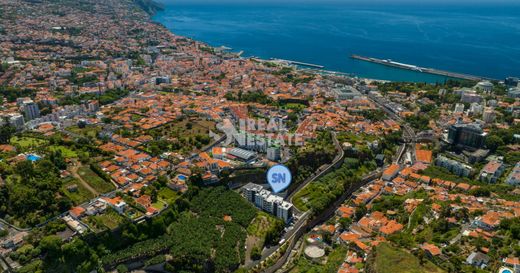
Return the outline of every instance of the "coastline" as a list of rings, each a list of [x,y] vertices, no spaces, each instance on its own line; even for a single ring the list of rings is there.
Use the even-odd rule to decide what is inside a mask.
[[[295,8],[294,12],[286,8],[271,8],[261,4],[256,12],[249,4],[236,4],[230,5],[218,4],[200,5],[163,1],[166,9],[151,17],[154,22],[159,22],[171,31],[181,36],[188,37],[216,47],[223,45],[234,48],[237,52],[243,50],[245,56],[256,56],[263,59],[284,59],[321,65],[327,70],[351,74],[364,78],[375,78],[393,81],[441,83],[453,78],[440,75],[434,75],[359,62],[350,59],[349,55],[377,56],[383,59],[391,59],[423,67],[430,67],[438,70],[458,72],[456,74],[476,75],[482,78],[503,79],[508,76],[519,74],[513,68],[516,61],[507,61],[517,56],[517,51],[505,51],[511,42],[504,44],[490,43],[489,47],[469,46],[462,42],[455,46],[456,40],[446,39],[447,35],[461,35],[468,31],[469,26],[480,23],[477,19],[481,10],[470,14],[469,25],[459,29],[457,33],[447,33],[433,28],[433,22],[426,26],[423,34],[417,33],[417,29],[408,21],[395,27],[397,30],[389,32],[382,37],[368,38],[377,35],[389,28],[377,29],[373,26],[361,27],[358,18],[384,9],[373,8],[368,11],[354,9],[355,18],[346,20],[336,18],[338,14],[348,12],[346,8],[338,13],[331,13],[332,19],[318,21],[311,16],[310,21],[301,20],[301,16],[311,15],[306,8]],[[373,23],[377,25],[393,18],[400,19],[406,16],[407,12],[389,11],[382,15],[388,17]],[[410,16],[411,21],[422,20],[416,8]],[[258,21],[258,14],[267,12],[265,21]],[[312,32],[313,27],[323,23],[323,30]],[[441,19],[454,17],[449,13],[440,13]],[[436,38],[435,42],[425,39],[422,35]],[[506,15],[498,13],[495,18],[499,19]],[[467,38],[472,38],[475,32],[470,31]],[[502,52],[509,54],[504,57]],[[502,35],[504,30],[496,35]],[[516,24],[517,20],[511,22]]]
[[[352,73],[348,73],[340,71],[328,70],[324,69],[324,65],[322,69],[316,69],[302,68],[297,65],[289,65],[289,64],[285,66],[296,68],[299,71],[322,74],[331,74],[335,76],[355,78],[359,79],[368,83],[371,82],[379,82],[383,83],[388,82],[394,82],[390,80],[369,78],[367,77],[361,77]],[[215,49],[233,50],[232,48],[224,45],[216,46],[211,45],[204,41],[197,40],[193,38],[180,35],[177,34],[171,30],[162,22],[152,19],[159,11],[155,11],[154,13],[149,13],[143,9],[148,15],[150,22],[161,26],[166,31],[174,35],[189,39],[210,48]],[[259,58],[255,56],[246,56],[248,57],[241,56],[243,53],[243,51],[237,52],[239,53],[229,52],[237,55],[237,58],[244,59],[254,59],[258,61],[265,62],[270,62],[270,60],[268,59]],[[292,62],[298,62],[297,60]]]

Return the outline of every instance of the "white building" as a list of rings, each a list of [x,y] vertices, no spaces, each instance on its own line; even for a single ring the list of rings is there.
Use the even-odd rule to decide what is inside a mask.
[[[25,122],[23,115],[17,114],[10,114],[9,117],[9,124],[19,130],[23,129]]]
[[[105,203],[109,206],[113,208],[115,210],[120,214],[123,214],[125,209],[127,206],[126,202],[121,199],[123,198],[119,197],[111,198],[104,197],[99,199],[100,201]]]
[[[491,82],[487,81],[480,81],[475,87],[475,89],[480,90],[484,92],[488,93],[492,92],[494,86]]]
[[[486,108],[483,113],[483,115],[482,117],[484,122],[489,123],[491,123],[495,121],[496,115],[495,111],[491,108]]]
[[[463,113],[464,111],[464,106],[465,108],[464,104],[458,103],[455,106],[454,113]]]
[[[436,165],[442,167],[459,176],[464,177],[468,177],[473,172],[473,168],[472,167],[457,161],[448,158],[444,156],[438,156],[435,162]]]
[[[267,159],[273,161],[279,161],[281,158],[281,152],[279,147],[271,147],[267,148]]]
[[[31,100],[28,100],[23,102],[23,106],[27,120],[32,120],[40,117],[40,111],[38,105]]]
[[[476,103],[472,103],[469,110],[469,113],[473,115],[479,115],[483,112],[483,108],[484,108],[481,104],[474,102]]]
[[[247,200],[254,204],[257,207],[277,217],[282,219],[286,223],[290,222],[292,218],[293,214],[293,206],[291,203],[284,201],[282,197],[273,194],[259,185],[251,183],[249,183],[243,187],[242,191]]]
[[[491,183],[496,183],[498,179],[502,174],[505,168],[503,163],[499,161],[494,160],[489,162],[483,167],[483,168],[479,176],[479,180],[484,182]]]
[[[513,169],[509,175],[506,180],[506,184],[507,183],[511,185],[520,185],[520,162],[518,162]]]

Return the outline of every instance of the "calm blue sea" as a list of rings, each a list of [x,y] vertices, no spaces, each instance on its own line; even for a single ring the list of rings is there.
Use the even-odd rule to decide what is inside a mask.
[[[323,65],[328,69],[349,73],[364,77],[400,81],[412,81],[427,82],[444,81],[443,77],[386,67],[351,59],[350,55],[355,54],[392,60],[422,66],[501,79],[507,76],[520,76],[520,4],[430,4],[426,5],[412,4],[359,4],[292,1],[284,4],[262,3],[250,3],[246,0],[235,3],[178,3],[173,0],[163,0],[166,9],[153,18],[175,33],[202,41],[214,46],[227,46],[236,51],[245,50],[245,56],[256,56],[264,58],[281,58]]]

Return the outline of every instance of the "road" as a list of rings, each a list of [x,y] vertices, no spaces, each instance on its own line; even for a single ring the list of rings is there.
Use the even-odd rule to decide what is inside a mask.
[[[392,119],[400,123],[403,130],[403,138],[404,142],[409,145],[402,146],[399,151],[399,155],[395,163],[399,163],[407,149],[411,154],[413,164],[415,157],[415,144],[417,141],[417,137],[414,130],[399,116],[394,113],[379,97],[369,95],[368,98],[377,105]]]
[[[381,176],[382,172],[378,170],[377,172],[366,175],[362,180],[357,183],[350,186],[336,202],[311,220],[312,221],[308,221],[308,214],[307,214],[299,219],[291,233],[288,232],[282,239],[286,239],[286,243],[289,244],[283,256],[272,266],[263,271],[267,273],[274,273],[286,263],[297,241],[309,230],[333,216],[337,208],[349,197],[356,191],[362,187],[370,183]],[[403,139],[405,143],[399,149],[399,154],[396,163],[398,163],[408,148],[414,157],[415,153],[415,148],[416,136],[414,130],[400,117],[393,112],[382,103],[378,101],[374,96],[369,98],[387,113],[390,118],[402,124],[403,132]],[[342,151],[335,159],[333,164],[329,165],[325,170],[308,179],[288,195],[287,198],[292,201],[292,197],[305,186],[313,181],[334,166],[337,161],[344,157],[344,152],[337,140],[335,132],[333,138],[337,147]],[[271,251],[270,255],[276,251],[281,246],[278,246],[276,250]],[[265,261],[269,256],[261,258]]]
[[[306,224],[301,224],[297,227],[294,228],[292,233],[287,237],[286,242],[289,244],[283,256],[272,266],[268,268],[263,271],[265,273],[273,273],[282,268],[289,258],[290,254],[296,243],[304,234],[310,230],[315,226],[323,222],[332,217],[339,206],[344,203],[344,201],[360,188],[368,184],[377,179],[382,175],[382,171],[378,171],[364,176],[361,180],[354,184],[351,184],[347,190],[330,206],[325,210],[317,215],[310,221],[305,220]],[[304,219],[300,219],[299,223],[300,222]]]
[[[290,201],[293,204],[292,199],[296,193],[297,193],[307,185],[327,173],[333,168],[334,168],[339,161],[342,160],[345,154],[343,149],[341,145],[337,139],[337,135],[336,132],[332,132],[332,135],[333,141],[338,151],[338,153],[334,159],[331,164],[330,164],[323,170],[308,178],[304,181],[296,188],[289,193],[286,197],[285,199]]]
[[[326,168],[321,171],[319,171],[312,176],[308,178],[303,182],[289,194],[284,198],[292,203],[292,199],[294,195],[310,183],[314,181],[323,175],[329,172],[339,161],[343,159],[345,153],[337,139],[337,134],[334,132],[332,132],[333,141],[338,151],[338,153],[332,163],[327,166]],[[311,214],[308,212],[304,212],[300,217],[296,223],[294,224],[293,228],[284,234],[281,239],[285,239],[286,242],[292,241],[295,235],[301,230]],[[262,254],[262,258],[258,261],[252,263],[247,267],[253,267],[262,261],[265,260],[279,249],[279,244],[270,248],[265,249]]]

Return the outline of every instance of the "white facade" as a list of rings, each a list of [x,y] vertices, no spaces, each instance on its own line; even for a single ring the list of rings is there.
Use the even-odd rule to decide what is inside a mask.
[[[464,111],[464,104],[458,103],[455,106],[454,113],[463,113]]]
[[[243,195],[257,207],[277,217],[283,219],[287,223],[291,221],[293,212],[292,208],[293,206],[291,203],[284,201],[282,197],[273,194],[269,191],[263,188],[262,186],[251,183],[249,183],[242,188]]]
[[[509,175],[506,180],[506,184],[507,183],[511,185],[520,185],[520,162],[518,162],[513,169]]]
[[[487,123],[491,123],[495,121],[496,115],[494,110],[490,108],[486,108],[483,113],[483,121]]]
[[[281,158],[281,153],[280,148],[276,147],[269,147],[267,150],[267,159],[273,161],[279,161]]]
[[[40,117],[40,113],[38,105],[31,100],[29,101],[24,101],[23,105],[25,113],[27,120],[32,120]]]

